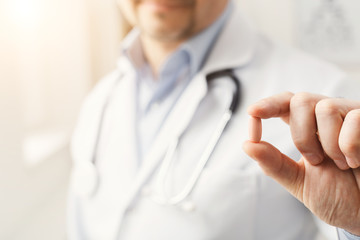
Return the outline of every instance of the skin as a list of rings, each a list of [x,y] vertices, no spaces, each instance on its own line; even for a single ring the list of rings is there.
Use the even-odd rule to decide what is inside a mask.
[[[342,228],[356,235],[360,235],[360,109],[360,102],[343,99],[328,98],[324,96],[306,93],[293,94],[286,92],[260,101],[249,107],[248,111],[251,116],[265,119],[279,117],[289,125],[294,143],[303,156],[296,162],[280,152],[277,148],[264,141],[258,143],[250,141],[244,143],[243,148],[248,155],[257,161],[265,173],[273,178],[282,185],[292,194],[301,201],[318,217],[329,224]]]
[[[130,24],[139,28],[141,32],[141,40],[145,55],[153,71],[156,77],[159,70],[166,59],[178,46],[213,23],[219,17],[226,7],[228,0],[118,0],[118,4],[123,14]]]

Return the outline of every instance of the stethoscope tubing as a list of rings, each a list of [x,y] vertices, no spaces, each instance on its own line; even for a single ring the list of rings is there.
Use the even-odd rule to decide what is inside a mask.
[[[152,196],[152,199],[156,202],[160,204],[171,205],[176,205],[183,201],[191,192],[199,179],[201,174],[212,154],[227,124],[231,118],[232,112],[228,110],[222,117],[210,139],[193,173],[182,191],[178,194],[172,197],[166,194],[165,186],[167,174],[169,173],[169,170],[179,139],[176,139],[176,141],[170,145],[169,149],[164,159],[158,175],[157,183],[158,189],[162,189],[163,194],[166,198],[162,198],[158,196]]]
[[[240,81],[234,73],[232,69],[227,69],[221,70],[206,75],[207,84],[221,78],[228,77],[234,82],[235,90],[232,95],[232,100],[227,110],[222,117],[218,124],[197,164],[193,173],[183,189],[179,193],[172,197],[166,195],[165,186],[165,181],[169,171],[168,171],[173,161],[173,157],[180,139],[181,135],[170,144],[163,161],[160,167],[157,179],[157,189],[161,189],[164,194],[152,194],[151,199],[155,202],[165,205],[177,205],[189,196],[199,179],[202,172],[210,158],[225,129],[239,105],[241,88],[240,87]],[[98,149],[103,128],[106,112],[114,92],[123,75],[121,75],[114,84],[105,101],[101,110],[97,132],[92,155],[90,163],[93,168],[93,172],[95,183],[89,197],[93,196],[99,188],[100,183],[99,174],[97,168],[97,160]]]
[[[179,193],[171,197],[167,193],[165,188],[166,180],[172,162],[173,162],[175,151],[180,140],[180,136],[171,143],[160,167],[157,179],[157,189],[162,191],[162,194],[152,194],[151,199],[159,204],[166,205],[176,205],[182,202],[191,193],[200,177],[202,172],[210,158],[225,129],[232,117],[238,106],[240,98],[240,82],[231,69],[227,69],[208,74],[206,78],[208,83],[223,77],[228,77],[234,82],[235,90],[233,93],[232,100],[227,111],[223,115],[211,137],[193,172],[185,186]]]

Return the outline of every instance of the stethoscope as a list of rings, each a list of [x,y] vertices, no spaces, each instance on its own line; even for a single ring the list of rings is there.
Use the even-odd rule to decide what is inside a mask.
[[[226,110],[217,124],[215,130],[212,134],[192,174],[184,186],[184,188],[177,194],[171,196],[167,193],[165,188],[166,184],[166,180],[171,166],[174,160],[174,155],[175,153],[182,134],[171,142],[166,152],[163,160],[159,168],[159,171],[156,180],[156,186],[158,191],[151,194],[150,197],[156,203],[164,205],[176,205],[180,203],[188,197],[194,188],[200,176],[224,131],[236,110],[240,100],[240,81],[234,73],[232,69],[224,69],[206,75],[207,85],[217,79],[222,79],[226,77],[232,80],[235,88],[232,94],[232,98],[227,110]],[[104,103],[102,108],[94,146],[91,161],[86,161],[85,164],[81,164],[81,168],[82,176],[78,176],[87,183],[78,186],[78,193],[91,197],[95,195],[99,188],[100,177],[96,166],[97,162],[97,158],[96,158],[105,116],[115,86],[108,95]]]

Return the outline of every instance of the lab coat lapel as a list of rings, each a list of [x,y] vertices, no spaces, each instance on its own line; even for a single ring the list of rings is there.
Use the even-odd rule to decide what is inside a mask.
[[[129,183],[133,180],[137,170],[138,159],[137,152],[136,127],[136,105],[135,101],[136,87],[136,74],[132,69],[128,62],[122,58],[118,63],[119,69],[122,74],[120,81],[116,89],[111,90],[113,96],[110,102],[114,105],[108,106],[115,110],[110,111],[112,115],[110,116],[111,124],[104,124],[104,126],[110,126],[105,132],[109,139],[104,139],[106,148],[105,147],[102,155],[112,163],[110,164],[104,164],[104,167],[110,166],[106,168],[106,172],[111,171],[114,178],[118,178],[116,182],[125,184],[121,189],[129,188]]]
[[[149,178],[155,170],[163,158],[167,148],[168,148],[170,142],[177,137],[187,128],[199,104],[204,97],[207,91],[207,85],[205,77],[201,72],[192,80],[180,98],[165,122],[165,123],[144,160],[139,172],[134,183],[133,188],[125,204],[127,207],[131,205],[131,201],[135,198],[140,189]]]
[[[121,81],[119,88],[116,89],[115,96],[120,99],[116,101],[114,118],[116,123],[113,127],[113,129],[109,129],[108,132],[117,131],[117,134],[109,134],[110,138],[113,138],[108,142],[113,145],[107,148],[116,150],[115,154],[111,151],[103,154],[110,154],[109,158],[113,159],[114,163],[114,168],[107,170],[114,171],[114,176],[123,178],[118,182],[125,182],[124,187],[128,187],[130,182],[132,181],[136,173],[138,166],[138,156],[136,134],[136,106],[135,102],[136,84],[135,77],[131,74],[127,74]],[[120,170],[122,174],[118,174]]]
[[[93,238],[91,239],[116,239],[121,220],[120,217],[126,206],[124,206],[128,193],[131,192],[132,183],[136,175],[137,167],[137,147],[136,142],[135,115],[136,111],[135,100],[136,82],[133,74],[124,74],[125,77],[121,77],[119,84],[113,91],[113,97],[117,101],[110,101],[109,108],[113,109],[109,117],[112,124],[104,124],[105,127],[103,132],[108,137],[103,139],[101,147],[101,153],[102,159],[98,163],[100,178],[100,188],[97,193],[91,200],[86,202],[89,207],[84,218]],[[110,133],[116,132],[115,135]]]
[[[168,146],[169,142],[175,138],[179,137],[185,130],[190,123],[191,120],[201,101],[205,95],[207,91],[207,85],[205,77],[201,72],[194,78],[180,98],[165,122],[159,134],[155,140],[154,144],[144,162],[144,169],[155,164],[151,164],[157,161],[164,151]]]

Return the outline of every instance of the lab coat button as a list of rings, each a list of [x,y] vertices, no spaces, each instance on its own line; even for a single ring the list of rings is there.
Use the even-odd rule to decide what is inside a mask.
[[[195,204],[192,202],[190,201],[186,201],[188,202],[184,202],[181,206],[183,210],[187,212],[191,212],[195,211]]]

